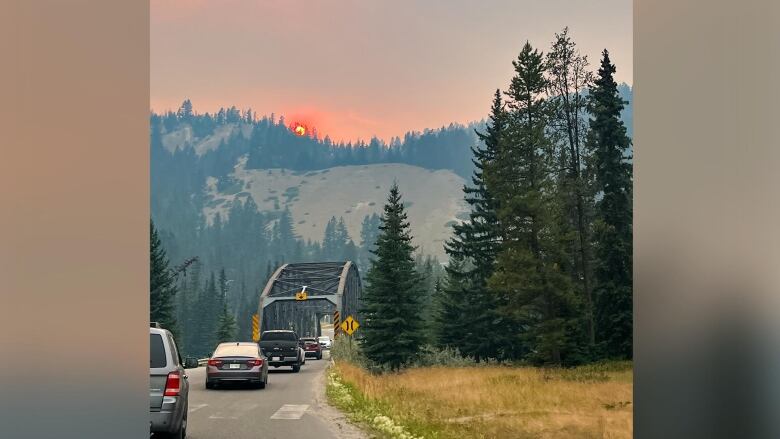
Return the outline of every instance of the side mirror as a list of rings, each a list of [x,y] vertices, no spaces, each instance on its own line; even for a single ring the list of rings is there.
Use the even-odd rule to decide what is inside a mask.
[[[196,368],[199,366],[198,359],[197,359],[193,357],[186,357],[184,361],[184,367],[187,368]]]

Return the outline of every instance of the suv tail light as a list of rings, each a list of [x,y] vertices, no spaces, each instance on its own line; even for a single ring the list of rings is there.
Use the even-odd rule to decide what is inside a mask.
[[[258,359],[249,360],[247,363],[249,366],[260,366],[263,364],[263,360],[258,358]]]
[[[181,381],[181,377],[179,372],[172,372],[168,374],[165,387],[164,396],[178,396],[180,392]]]
[[[213,366],[218,367],[222,365],[222,360],[214,359],[209,359],[207,363],[209,366]]]

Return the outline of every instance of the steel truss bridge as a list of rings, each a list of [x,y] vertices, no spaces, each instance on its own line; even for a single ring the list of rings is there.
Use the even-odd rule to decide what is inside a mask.
[[[285,264],[277,269],[269,280],[260,296],[258,311],[260,318],[260,331],[279,329],[293,329],[301,337],[307,336],[314,337],[321,335],[320,319],[324,316],[331,316],[338,310],[343,320],[348,314],[359,320],[359,313],[362,288],[357,266],[350,261],[340,262],[295,263]],[[299,301],[295,296],[305,289],[307,299]]]

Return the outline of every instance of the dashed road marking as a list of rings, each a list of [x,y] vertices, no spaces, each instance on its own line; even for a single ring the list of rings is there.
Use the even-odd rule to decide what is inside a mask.
[[[270,419],[274,419],[295,420],[301,419],[304,413],[309,407],[309,405],[299,405],[285,404],[272,415]]]
[[[202,404],[197,404],[192,407],[189,408],[188,412],[191,413],[192,413],[200,409],[208,406],[208,404],[204,404],[206,403]]]
[[[222,416],[212,415],[207,419],[227,419],[234,420],[238,419],[238,417],[232,416]]]

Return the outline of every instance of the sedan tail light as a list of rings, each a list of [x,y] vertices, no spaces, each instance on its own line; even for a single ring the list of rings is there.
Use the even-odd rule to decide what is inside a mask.
[[[180,373],[175,371],[168,374],[165,387],[164,396],[178,396],[180,392],[181,388],[181,378]]]
[[[263,360],[258,358],[259,359],[253,359],[248,361],[247,364],[250,366],[262,366],[263,362]]]
[[[213,366],[218,367],[222,365],[222,360],[214,359],[209,359],[207,364],[210,366]]]

